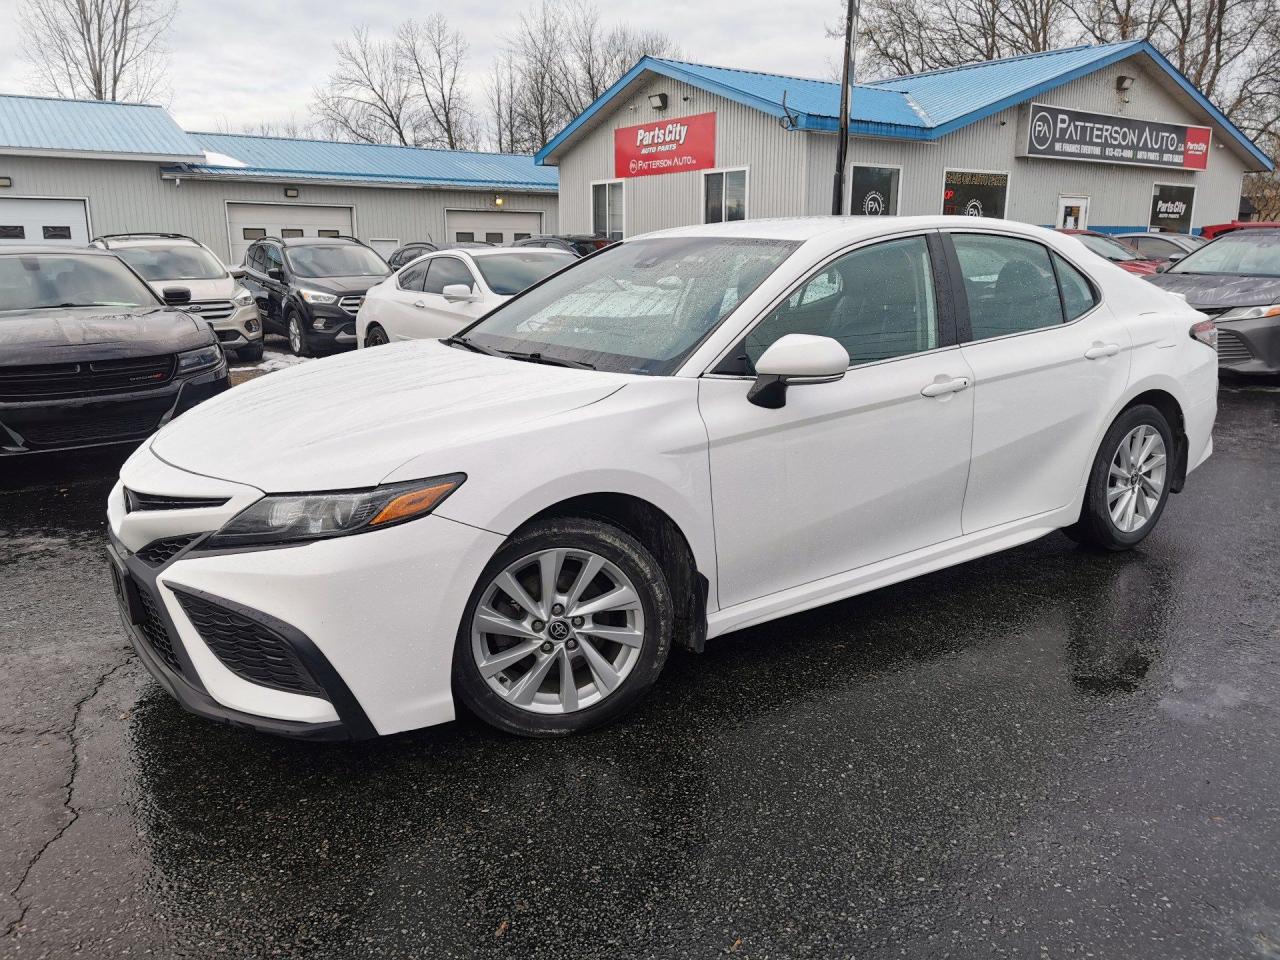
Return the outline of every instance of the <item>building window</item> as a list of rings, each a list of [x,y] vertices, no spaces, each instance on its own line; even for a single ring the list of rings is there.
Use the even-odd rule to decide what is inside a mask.
[[[595,235],[605,237],[611,241],[623,240],[623,225],[624,203],[623,185],[620,180],[607,183],[593,184],[592,189],[593,231]]]
[[[1149,222],[1149,227],[1154,230],[1190,234],[1192,227],[1192,214],[1195,196],[1195,187],[1191,185],[1155,183],[1154,187]]]
[[[527,240],[531,238],[531,234],[528,233],[516,232],[513,237],[514,241],[518,241]]]
[[[942,210],[944,215],[1003,218],[1005,214],[1009,174],[1001,172],[946,170],[944,174],[944,184]]]
[[[474,242],[475,238],[474,232],[468,232],[455,232],[455,242]]]
[[[746,216],[746,191],[747,171],[743,169],[739,170],[710,172],[704,175],[704,223],[713,223],[744,220]]]
[[[340,231],[331,229],[322,229],[317,231],[317,236],[323,238],[337,238],[341,236]]]
[[[281,230],[281,237],[285,239],[294,238],[300,238],[304,236],[304,233],[302,229],[294,228],[285,228]]]
[[[850,169],[850,201],[848,210],[851,215],[898,215],[900,169],[893,167],[869,166],[856,165]]]
[[[8,226],[6,225],[0,225],[0,239],[7,240],[20,240],[25,239],[25,228],[21,225]]]
[[[503,234],[500,232],[486,232],[485,237],[486,242],[497,245],[503,243]]]
[[[243,228],[242,233],[243,240],[257,240],[265,237],[266,233],[265,229],[259,228]]]
[[[45,226],[42,228],[44,240],[70,240],[72,237],[70,226]]]

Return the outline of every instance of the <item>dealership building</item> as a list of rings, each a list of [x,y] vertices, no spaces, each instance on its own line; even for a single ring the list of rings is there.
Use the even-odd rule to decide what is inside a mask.
[[[229,263],[238,263],[251,241],[262,236],[356,235],[385,254],[410,240],[510,242],[523,236],[557,232],[557,172],[522,156],[183,131],[165,110],[157,106],[0,95],[0,244],[47,241],[86,244],[95,235],[144,231],[174,232],[196,237]]]
[[[1042,225],[1116,232],[1155,229],[1188,232],[1237,217],[1244,173],[1272,170],[1270,159],[1146,41],[1064,49],[853,86],[844,211],[852,214],[893,215],[959,214],[1004,217]],[[629,236],[665,227],[727,220],[831,213],[839,126],[840,85],[831,82],[645,57],[537,154],[538,163],[559,168],[560,228],[567,232]]]

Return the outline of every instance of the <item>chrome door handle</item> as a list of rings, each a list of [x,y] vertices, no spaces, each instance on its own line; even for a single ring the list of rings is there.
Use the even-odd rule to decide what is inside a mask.
[[[421,300],[417,300],[419,301],[415,301],[413,305],[417,308],[421,309],[425,309],[426,305],[425,301]]]
[[[1114,356],[1119,353],[1120,349],[1119,344],[1104,344],[1096,342],[1084,353],[1084,357],[1091,360]]]
[[[948,380],[936,381],[928,384],[921,390],[921,394],[926,397],[936,397],[961,391],[969,387],[971,382],[968,377],[959,377]]]

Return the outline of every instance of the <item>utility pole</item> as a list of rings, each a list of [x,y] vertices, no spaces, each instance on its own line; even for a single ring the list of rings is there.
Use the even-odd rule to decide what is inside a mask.
[[[852,68],[854,52],[853,46],[858,9],[858,0],[847,0],[847,5],[841,78],[841,101],[839,119],[839,139],[837,150],[833,189],[832,215],[842,215],[844,211],[844,194],[845,170],[849,139]]]

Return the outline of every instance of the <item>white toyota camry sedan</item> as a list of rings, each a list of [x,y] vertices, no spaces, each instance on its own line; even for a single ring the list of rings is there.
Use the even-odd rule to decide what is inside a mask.
[[[624,241],[549,277],[452,339],[406,342],[298,366],[236,388],[175,419],[127,461],[108,504],[112,567],[122,610],[143,663],[188,709],[210,718],[295,736],[342,738],[392,733],[451,720],[460,704],[501,729],[524,735],[563,735],[616,719],[656,682],[673,643],[700,650],[708,639],[1023,543],[1058,529],[1099,549],[1130,549],[1153,530],[1170,496],[1210,453],[1218,383],[1213,321],[1092,254],[1071,237],[1002,220],[930,217],[753,221],[669,230]]]
[[[442,250],[416,259],[368,291],[357,315],[357,343],[359,347],[381,346],[398,340],[448,337],[527,288],[577,261],[568,251],[497,247]]]

